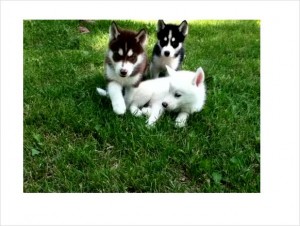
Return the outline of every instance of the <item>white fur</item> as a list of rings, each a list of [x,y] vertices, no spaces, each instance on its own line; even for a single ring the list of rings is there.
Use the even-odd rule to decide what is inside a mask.
[[[112,81],[110,83],[109,81],[107,88],[107,92],[111,100],[113,109],[115,113],[120,115],[125,113],[126,111],[126,107],[125,102],[123,98],[122,89],[123,88],[118,82]]]
[[[167,69],[170,76],[144,81],[136,88],[131,88],[127,94],[126,92],[125,98],[126,104],[129,108],[132,114],[139,116],[143,114],[149,116],[147,124],[151,127],[156,122],[164,111],[165,110],[178,111],[179,113],[176,119],[176,126],[181,127],[185,126],[189,115],[202,109],[206,98],[204,79],[204,73],[201,67],[195,72],[197,73],[188,71],[175,71],[167,66]],[[149,107],[141,109],[147,102]],[[168,105],[165,109],[162,104],[163,103]],[[182,95],[176,98],[175,93]],[[202,76],[200,80],[198,79],[198,75]],[[196,83],[200,81],[200,83]]]
[[[177,68],[180,62],[180,58],[179,56],[175,58],[167,57],[163,56],[163,55],[159,57],[155,55],[154,54],[152,61],[150,65],[150,69],[151,75],[153,78],[157,78],[158,77],[160,72],[163,71],[165,71],[165,66],[167,65],[172,68]]]
[[[129,87],[138,82],[140,79],[141,74],[138,73],[138,74],[132,77],[130,77],[131,74],[136,66],[142,62],[146,58],[142,55],[139,55],[136,64],[118,62],[114,62],[112,58],[112,51],[109,50],[108,55],[111,60],[112,64],[113,62],[113,67],[106,65],[106,74],[107,78],[112,80],[114,81],[109,82],[107,88],[107,93],[111,100],[114,112],[120,115],[125,113],[126,111],[126,107],[122,92],[123,87]],[[121,77],[120,74],[120,70],[123,69],[127,70],[127,74],[125,77]],[[99,90],[97,90],[98,92],[99,94]]]
[[[137,88],[133,88],[129,89],[125,96],[126,105],[130,110],[133,115],[140,116],[142,115],[141,107],[148,103],[150,108],[151,108],[151,112],[150,116],[148,120],[148,125],[154,124],[155,122],[163,112],[162,99],[167,95],[169,87],[170,81],[169,77],[159,78],[155,79],[147,80],[141,83]]]
[[[164,98],[164,102],[168,104],[168,110],[174,110],[179,108],[185,112],[192,113],[196,111],[200,111],[204,103],[205,99],[205,86],[202,81],[198,86],[195,84],[195,80],[198,73],[186,71],[176,71],[169,69],[168,70],[171,76],[176,76],[177,74],[177,79],[171,80],[169,94]],[[181,95],[181,97],[175,97],[176,93]],[[203,72],[202,68],[200,68],[196,71],[201,71]],[[189,84],[185,84],[188,83],[183,79],[188,80]],[[204,78],[204,72],[203,74],[203,80]],[[185,76],[185,78],[182,77]]]
[[[107,96],[108,95],[106,90],[103,89],[98,87],[97,89],[96,87],[96,91],[97,91],[99,95],[103,96]]]

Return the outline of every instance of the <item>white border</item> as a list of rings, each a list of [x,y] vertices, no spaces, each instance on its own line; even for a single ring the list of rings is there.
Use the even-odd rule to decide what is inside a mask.
[[[6,1],[1,3],[1,224],[8,225],[168,225],[299,225],[299,219],[299,26],[299,1],[294,1],[208,1],[156,2],[122,1],[102,2],[90,1],[44,2]],[[23,19],[43,19],[154,19],[163,18],[167,20],[196,19],[261,19],[261,27],[261,155],[262,159],[261,174],[261,194],[256,194],[23,194],[22,147],[23,133],[22,129],[23,117],[22,101],[23,87],[23,58],[22,45]]]

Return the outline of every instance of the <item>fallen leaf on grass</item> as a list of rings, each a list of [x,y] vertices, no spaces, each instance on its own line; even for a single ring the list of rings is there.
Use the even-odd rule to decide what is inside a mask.
[[[83,26],[79,26],[79,28],[78,28],[80,33],[89,33],[90,32],[87,28]]]

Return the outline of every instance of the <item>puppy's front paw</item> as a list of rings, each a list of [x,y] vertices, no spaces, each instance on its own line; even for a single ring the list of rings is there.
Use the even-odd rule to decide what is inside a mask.
[[[149,107],[143,107],[142,110],[143,115],[148,116],[146,117],[150,117],[151,113],[151,108]]]
[[[132,113],[133,115],[137,117],[139,117],[143,115],[142,111],[138,109],[137,109],[133,112]]]
[[[175,126],[180,128],[185,127],[187,119],[188,119],[189,114],[185,112],[180,112],[175,121]]]
[[[154,128],[155,124],[154,123],[150,124],[147,123],[146,126],[149,130],[150,129]]]
[[[142,112],[137,106],[133,105],[129,107],[131,114],[137,117],[138,117],[142,116]]]
[[[146,127],[150,129],[154,127],[155,126],[155,122],[157,121],[149,120],[148,118],[147,122]]]
[[[126,110],[126,108],[125,104],[119,103],[118,104],[114,104],[113,106],[113,110],[116,114],[121,115],[125,114]]]
[[[177,128],[181,128],[186,126],[186,121],[182,120],[178,121],[180,120],[176,120],[175,125]]]

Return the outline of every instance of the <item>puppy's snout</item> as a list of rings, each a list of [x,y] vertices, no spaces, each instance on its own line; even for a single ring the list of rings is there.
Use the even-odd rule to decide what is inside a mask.
[[[120,75],[123,77],[125,77],[126,76],[128,71],[125,69],[121,69],[120,71]]]
[[[169,51],[165,51],[164,54],[167,58],[170,54],[170,52]]]
[[[162,105],[164,108],[167,108],[168,104],[169,103],[163,102]]]

